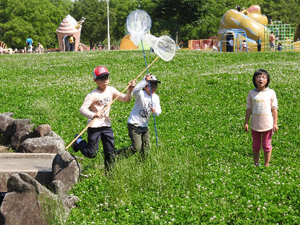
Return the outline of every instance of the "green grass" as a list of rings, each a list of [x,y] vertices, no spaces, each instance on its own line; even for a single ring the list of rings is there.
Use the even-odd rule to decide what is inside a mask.
[[[300,92],[299,73],[299,53],[294,52],[238,53],[220,53],[193,51],[178,51],[173,60],[166,62],[160,59],[148,70],[157,76],[162,82],[157,91],[161,100],[162,114],[156,118],[159,147],[155,148],[155,135],[152,118],[149,123],[152,143],[151,156],[145,161],[141,161],[137,155],[126,159],[120,159],[109,176],[105,177],[102,165],[103,157],[101,153],[94,159],[88,159],[70,149],[71,153],[76,155],[83,168],[82,173],[88,177],[83,179],[70,191],[81,199],[77,207],[72,210],[66,224],[231,224],[300,224],[300,182],[299,178],[300,132],[299,99]],[[36,126],[46,123],[69,144],[75,135],[86,127],[86,119],[78,113],[85,95],[95,88],[95,84],[92,80],[92,69],[100,64],[106,66],[112,74],[111,85],[121,90],[145,68],[142,51],[97,51],[93,52],[51,53],[36,55],[0,55],[0,112],[15,112],[14,118],[29,118]],[[251,142],[251,134],[243,131],[247,93],[253,88],[252,79],[254,71],[260,68],[267,70],[271,76],[270,88],[275,90],[279,103],[279,131],[272,137],[273,152],[269,168],[253,166]],[[129,145],[126,122],[134,102],[128,104],[119,102],[114,103],[110,114],[115,137],[115,147],[119,148]],[[154,60],[157,55],[146,53],[148,64]]]

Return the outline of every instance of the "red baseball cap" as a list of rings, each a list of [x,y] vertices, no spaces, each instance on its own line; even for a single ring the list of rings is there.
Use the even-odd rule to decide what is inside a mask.
[[[96,79],[101,77],[105,75],[110,75],[110,74],[106,67],[100,66],[98,67],[96,67],[93,72],[93,78]]]

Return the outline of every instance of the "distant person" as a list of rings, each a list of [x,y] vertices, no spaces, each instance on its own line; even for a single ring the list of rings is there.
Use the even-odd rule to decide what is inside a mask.
[[[68,40],[69,45],[70,47],[70,51],[74,51],[74,38],[72,33]]]
[[[247,51],[247,44],[246,40],[243,40],[242,45],[242,51],[245,52]]]
[[[27,40],[26,38],[26,44],[28,48],[28,52],[32,53],[32,49],[33,39],[32,41],[31,36],[28,36]]]
[[[236,5],[236,9],[239,13],[241,10],[241,9],[239,5],[237,7]]]
[[[257,43],[257,51],[260,52],[261,50],[261,43],[262,41],[260,36],[258,36]]]
[[[146,158],[145,157],[150,150],[150,136],[148,128],[148,124],[150,117],[152,113],[158,117],[161,113],[161,109],[159,96],[155,93],[158,87],[158,83],[162,83],[155,77],[157,76],[149,74],[138,84],[137,84],[133,91],[133,94],[135,98],[135,104],[133,108],[127,121],[128,133],[131,140],[131,145],[117,151],[117,155],[122,155],[129,156],[138,152],[140,152],[142,158]],[[149,88],[149,81],[151,83]],[[151,95],[150,92],[150,88],[151,86]],[[153,106],[151,104],[153,100]]]
[[[246,112],[244,130],[249,133],[249,128],[248,123],[251,115],[252,115],[251,124],[251,131],[253,143],[252,142],[253,154],[254,162],[255,166],[259,166],[259,158],[261,147],[261,145],[264,152],[265,163],[263,164],[268,167],[271,157],[271,153],[272,149],[271,142],[273,131],[278,131],[277,119],[278,115],[277,109],[278,105],[277,98],[274,90],[268,87],[270,81],[270,77],[267,71],[260,69],[254,73],[252,80],[255,88],[248,93],[247,102],[247,108]]]
[[[79,151],[85,156],[89,158],[93,158],[97,156],[98,150],[99,141],[102,141],[104,156],[105,171],[108,171],[112,165],[115,161],[115,157],[114,136],[113,131],[111,127],[111,122],[109,117],[110,107],[106,108],[116,97],[119,101],[126,102],[130,102],[132,98],[132,92],[135,85],[135,81],[131,81],[128,89],[127,94],[122,94],[113,87],[108,86],[109,82],[109,76],[110,74],[106,67],[100,66],[95,68],[93,72],[93,81],[97,84],[97,88],[95,89],[86,96],[84,101],[80,109],[80,113],[84,116],[88,118],[88,124],[90,124],[92,120],[96,119],[90,126],[87,131],[88,137],[88,142],[82,139],[81,136],[75,141],[73,145],[73,149],[75,152]]]
[[[278,51],[282,51],[282,46],[280,42],[278,45]]]
[[[275,51],[275,37],[273,33],[273,31],[271,31],[271,33],[269,37],[270,49],[271,51]]]
[[[38,52],[41,53],[45,50],[44,49],[42,45],[40,44],[42,43],[38,43]]]
[[[228,41],[229,45],[229,52],[233,52],[234,47],[234,43],[233,38],[230,38],[229,43]]]

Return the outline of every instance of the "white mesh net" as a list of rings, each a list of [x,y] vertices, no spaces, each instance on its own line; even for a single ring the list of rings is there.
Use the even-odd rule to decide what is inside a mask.
[[[127,31],[131,34],[131,39],[136,46],[138,46],[143,36],[150,30],[151,26],[151,19],[147,12],[146,12],[142,10],[135,10],[128,15],[126,22],[127,27]]]
[[[143,41],[147,42],[151,47],[157,55],[165,61],[170,61],[175,55],[176,49],[176,45],[173,39],[168,36],[162,36],[158,38],[150,34],[147,34],[143,36]]]

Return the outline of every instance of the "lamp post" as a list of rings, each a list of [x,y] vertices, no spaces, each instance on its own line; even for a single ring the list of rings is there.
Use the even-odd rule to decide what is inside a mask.
[[[108,46],[108,50],[110,50],[110,36],[109,21],[109,0],[105,0],[107,1],[107,32]]]
[[[110,36],[109,21],[109,0],[98,0],[101,1],[106,1],[107,3],[107,34],[108,46],[108,50],[112,49],[111,48],[110,45]]]

